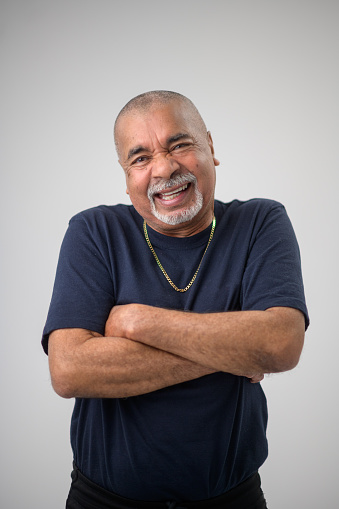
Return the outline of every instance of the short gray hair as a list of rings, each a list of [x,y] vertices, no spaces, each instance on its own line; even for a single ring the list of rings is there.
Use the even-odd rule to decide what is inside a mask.
[[[120,111],[115,121],[114,128],[114,138],[117,152],[118,152],[117,133],[117,126],[120,119],[133,111],[146,112],[152,106],[155,104],[161,105],[176,101],[182,102],[191,112],[195,122],[201,129],[207,131],[206,126],[198,110],[191,100],[179,93],[171,91],[161,90],[156,90],[143,93],[131,99]]]

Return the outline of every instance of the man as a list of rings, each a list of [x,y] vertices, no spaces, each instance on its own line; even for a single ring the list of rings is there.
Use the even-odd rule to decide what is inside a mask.
[[[266,427],[267,419],[266,399],[259,383],[264,374],[291,370],[299,361],[308,320],[303,290],[298,248],[292,228],[282,205],[268,200],[234,201],[227,204],[214,200],[216,160],[212,138],[195,106],[185,97],[174,92],[154,91],[135,97],[120,111],[115,126],[115,140],[119,161],[125,172],[127,189],[132,205],[101,206],[76,215],[71,221],[62,246],[50,310],[44,331],[43,344],[48,353],[53,387],[64,398],[76,397],[71,427],[71,439],[74,456],[73,480],[66,508],[129,507],[133,508],[182,507],[190,508],[215,507],[262,509],[266,505],[260,486],[258,470],[267,457]]]

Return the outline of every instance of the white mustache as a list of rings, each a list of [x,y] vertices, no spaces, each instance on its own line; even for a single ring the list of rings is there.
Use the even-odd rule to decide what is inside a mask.
[[[154,195],[162,192],[169,188],[177,186],[181,186],[190,183],[196,183],[197,181],[196,177],[192,173],[188,173],[183,175],[179,175],[168,180],[163,179],[155,184],[149,185],[147,192],[147,196],[151,201]]]

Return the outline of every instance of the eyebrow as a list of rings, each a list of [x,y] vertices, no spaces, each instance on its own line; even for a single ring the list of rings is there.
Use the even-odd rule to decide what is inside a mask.
[[[131,159],[134,156],[141,152],[147,151],[147,148],[144,147],[140,145],[129,150],[127,158],[127,161]]]
[[[178,133],[174,135],[169,137],[166,141],[167,145],[169,145],[172,143],[182,140],[187,139],[191,139],[190,135],[186,133]],[[128,153],[127,158],[128,162],[131,158],[140,153],[149,151],[150,150],[141,145],[138,145],[138,146],[131,148]]]
[[[191,139],[191,137],[189,134],[185,133],[178,133],[172,136],[167,139],[167,143],[168,145],[174,142],[181,140],[187,139]]]

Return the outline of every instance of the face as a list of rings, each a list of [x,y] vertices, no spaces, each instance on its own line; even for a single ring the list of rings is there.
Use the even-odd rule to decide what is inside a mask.
[[[215,166],[220,163],[215,159],[212,139],[189,108],[180,102],[174,101],[164,105],[154,105],[146,112],[134,111],[122,117],[119,121],[117,131],[117,138],[119,154],[119,161],[125,172],[128,193],[135,208],[153,229],[168,235],[183,236],[195,234],[207,227],[211,222],[213,214],[215,179]]]

